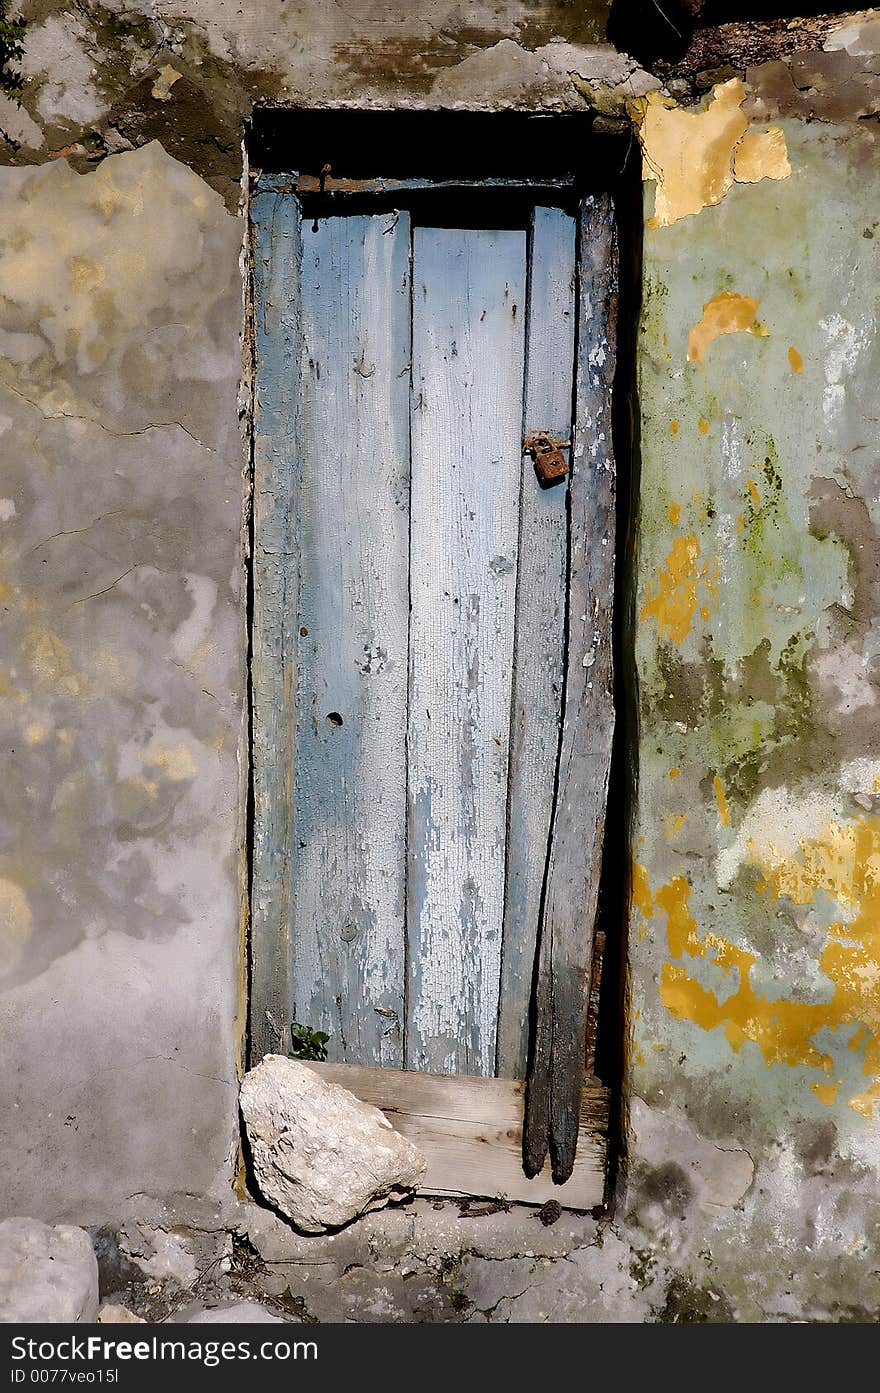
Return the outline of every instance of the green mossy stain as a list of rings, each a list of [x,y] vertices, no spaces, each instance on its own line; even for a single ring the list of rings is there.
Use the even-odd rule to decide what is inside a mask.
[[[646,274],[643,280],[640,331],[642,338],[649,339],[659,345],[662,341],[665,323],[665,303],[669,293],[668,287],[661,279]]]
[[[632,1279],[641,1290],[651,1285],[657,1266],[657,1257],[649,1248],[640,1250],[634,1250],[629,1265],[629,1272]]]
[[[454,1311],[462,1313],[470,1308],[471,1303],[466,1293],[461,1286],[462,1277],[460,1260],[450,1255],[444,1255],[440,1263],[438,1273],[438,1286],[442,1297]]]
[[[780,526],[783,489],[783,481],[775,460],[775,451],[769,439],[767,443],[768,451],[760,468],[764,481],[760,491],[761,502],[757,505],[749,493],[745,495],[743,516],[745,526],[743,550],[758,565],[752,573],[754,581],[761,582],[763,572],[770,573],[781,560],[775,549],[768,554],[768,541],[772,547]]]
[[[664,1307],[657,1317],[657,1323],[728,1323],[734,1321],[734,1314],[727,1299],[723,1293],[713,1288],[704,1288],[697,1285],[690,1277],[683,1273],[677,1273],[672,1278],[667,1289]]]

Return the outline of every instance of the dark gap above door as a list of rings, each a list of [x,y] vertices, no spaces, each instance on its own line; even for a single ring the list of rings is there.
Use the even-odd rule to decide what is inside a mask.
[[[328,164],[327,187],[339,180],[410,178],[461,181],[506,178],[535,183],[562,178],[575,179],[588,191],[606,189],[619,179],[628,140],[592,134],[593,114],[589,111],[558,114],[416,111],[290,110],[266,106],[255,109],[249,139],[250,165],[266,172],[285,173],[294,169],[318,178]]]

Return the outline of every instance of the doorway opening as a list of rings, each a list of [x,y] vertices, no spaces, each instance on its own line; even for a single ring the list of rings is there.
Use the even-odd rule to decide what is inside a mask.
[[[586,117],[261,113],[252,140],[254,388],[253,608],[251,657],[253,792],[249,1063],[320,1037],[318,1068],[383,1109],[429,1153],[428,1190],[560,1202],[587,1209],[603,1201],[611,1088],[596,1072],[620,980],[613,961],[622,941],[621,871],[626,807],[609,790],[620,704],[613,680],[624,616],[619,596],[620,476],[614,447],[619,278],[619,198]]]

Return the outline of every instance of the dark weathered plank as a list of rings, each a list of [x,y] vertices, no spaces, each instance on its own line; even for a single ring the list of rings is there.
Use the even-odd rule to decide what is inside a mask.
[[[540,1204],[554,1198],[565,1208],[587,1210],[602,1203],[609,1104],[608,1093],[596,1079],[585,1078],[577,1160],[570,1178],[562,1187],[554,1184],[548,1169],[530,1180],[522,1173],[523,1081],[517,1080],[443,1075],[326,1064],[311,1064],[321,1076],[350,1090],[358,1097],[385,1112],[395,1129],[412,1140],[427,1158],[428,1170],[420,1194],[459,1194]]]
[[[504,893],[506,812],[521,453],[526,245],[525,231],[416,227],[413,257],[413,360],[409,763],[408,918],[406,1067],[443,1073],[494,1074]]]
[[[590,970],[601,865],[614,718],[612,640],[615,537],[615,470],[612,443],[611,397],[615,363],[617,280],[616,239],[611,196],[599,195],[583,200],[580,219],[576,406],[570,502],[569,571],[563,731],[539,947],[535,1008],[536,1026],[528,1077],[524,1156],[527,1174],[539,1174],[549,1148],[555,1181],[565,1182],[575,1162],[584,1061]]]
[[[251,1055],[254,1063],[269,1051],[287,1048],[291,991],[291,890],[289,852],[292,832],[292,788],[294,628],[297,605],[297,578],[292,531],[293,456],[300,400],[299,274],[300,270],[300,222],[297,202],[291,194],[261,187],[251,202],[255,363],[253,441],[253,557],[252,702],[254,821],[253,870],[251,912]]]
[[[585,1045],[585,1071],[587,1075],[595,1073],[597,1056],[599,1016],[606,938],[606,934],[598,929],[594,935],[593,951],[591,967]]]
[[[293,1000],[298,1021],[329,1032],[332,1060],[401,1067],[403,1056],[405,919],[409,488],[410,244],[408,214],[327,217],[302,226],[301,316],[303,397],[300,411],[295,532],[299,571],[294,769],[293,920]]]
[[[567,547],[567,482],[543,489],[538,482],[532,458],[525,454],[522,467],[508,814],[508,843],[497,1058],[497,1072],[501,1077],[524,1078],[528,1059],[529,1004],[532,991],[541,897],[552,814],[561,713],[564,646],[564,614]],[[530,253],[524,420],[524,435],[543,429],[559,439],[570,438],[574,365],[576,220],[558,208],[538,207],[534,211]]]

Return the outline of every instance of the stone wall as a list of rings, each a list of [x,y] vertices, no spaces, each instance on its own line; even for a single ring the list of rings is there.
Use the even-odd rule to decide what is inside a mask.
[[[480,1244],[429,1213],[371,1219],[361,1265],[396,1274],[383,1319],[419,1317],[405,1299],[402,1270],[438,1273],[449,1318],[668,1319],[838,1318],[877,1313],[880,906],[877,517],[877,244],[880,23],[870,15],[826,22],[810,40],[732,38],[722,55],[698,35],[700,59],[651,72],[604,42],[605,7],[544,3],[325,6],[197,0],[181,20],[169,4],[31,0],[22,108],[5,104],[0,243],[0,599],[5,617],[0,702],[6,762],[0,847],[0,1025],[4,1038],[4,1211],[96,1224],[128,1221],[255,1234],[231,1194],[237,1154],[236,1078],[244,1007],[242,886],[245,621],[242,521],[248,499],[240,414],[242,289],[240,193],[244,123],[255,102],[577,110],[586,102],[642,139],[646,197],[638,382],[641,428],[635,646],[641,719],[629,971],[628,1154],[609,1225],[577,1220],[541,1246],[532,1215],[505,1216]],[[331,1239],[292,1255],[282,1260],[333,1263]]]

